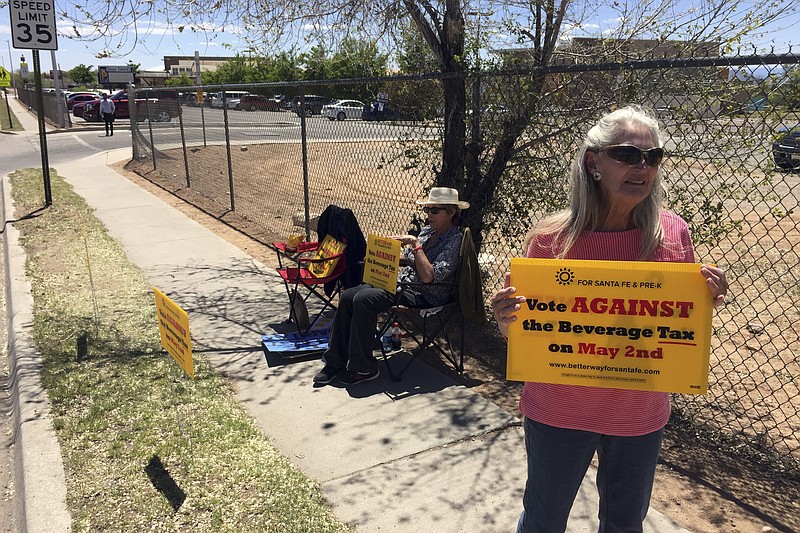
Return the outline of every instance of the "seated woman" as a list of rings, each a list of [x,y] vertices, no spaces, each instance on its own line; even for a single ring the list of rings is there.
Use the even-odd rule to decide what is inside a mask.
[[[312,378],[316,386],[330,383],[335,379],[346,386],[375,379],[380,375],[376,360],[372,353],[378,314],[397,304],[415,307],[443,305],[450,298],[450,291],[445,287],[426,287],[419,289],[402,291],[397,302],[395,295],[365,283],[343,292],[332,325],[328,348],[323,355],[324,368]],[[428,284],[452,282],[458,263],[462,236],[454,222],[469,203],[458,199],[458,192],[453,188],[434,187],[427,198],[415,202],[423,207],[427,222],[418,236],[408,235],[397,235],[391,237],[410,247],[404,247],[398,281]]]

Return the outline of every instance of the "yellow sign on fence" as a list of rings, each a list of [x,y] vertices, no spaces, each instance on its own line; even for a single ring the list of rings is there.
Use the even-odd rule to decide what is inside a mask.
[[[154,287],[157,314],[162,346],[177,362],[190,378],[194,378],[194,372],[192,356],[192,349],[189,325],[188,315],[184,310],[158,289]]]
[[[363,281],[377,288],[381,288],[391,293],[396,293],[398,271],[401,252],[401,242],[395,239],[368,234],[367,241],[367,249],[364,266]]]
[[[526,300],[509,329],[507,379],[512,380],[640,390],[703,394],[707,391],[713,301],[698,264],[648,262],[511,259],[511,283]]]

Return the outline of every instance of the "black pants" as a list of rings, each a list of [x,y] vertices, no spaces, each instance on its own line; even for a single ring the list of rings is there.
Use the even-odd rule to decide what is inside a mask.
[[[106,135],[113,135],[113,123],[115,118],[113,113],[102,113],[105,124],[105,131]]]
[[[378,313],[389,309],[395,302],[395,295],[367,284],[363,284],[343,291],[331,329],[328,350],[322,355],[325,363],[335,368],[346,368],[355,372],[367,372],[375,368],[376,361],[372,354],[372,350],[375,339]],[[422,300],[419,295],[406,291],[401,295],[399,303],[412,306],[419,304]]]

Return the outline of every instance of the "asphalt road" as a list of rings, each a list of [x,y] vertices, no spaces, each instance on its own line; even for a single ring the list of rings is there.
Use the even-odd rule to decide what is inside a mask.
[[[335,121],[316,115],[306,119],[306,137],[311,142],[326,141],[337,142],[394,139],[405,137],[422,138],[437,136],[442,125],[435,122],[378,122],[357,120]],[[227,121],[230,141],[235,144],[262,142],[300,142],[302,126],[300,117],[291,112],[253,111],[255,112],[228,110]],[[169,122],[142,122],[139,127],[147,136],[151,125],[155,144],[181,144],[181,123],[184,137],[189,144],[204,140],[212,145],[225,142],[225,127],[226,119],[223,109],[184,107],[180,119],[174,118]],[[83,119],[72,117],[76,130],[89,126]],[[129,120],[121,120],[116,124],[129,126]],[[94,126],[102,126],[102,123],[90,123]]]

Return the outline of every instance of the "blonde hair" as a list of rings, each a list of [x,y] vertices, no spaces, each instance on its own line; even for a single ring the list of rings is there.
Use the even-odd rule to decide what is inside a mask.
[[[555,258],[564,258],[583,231],[597,231],[603,222],[604,208],[601,198],[599,186],[589,173],[586,166],[586,151],[596,151],[624,140],[624,136],[636,127],[644,127],[651,133],[655,147],[663,147],[658,121],[647,111],[637,105],[631,105],[604,115],[589,131],[572,163],[570,173],[570,203],[567,208],[547,217],[530,229],[525,239],[525,251],[536,235],[555,235],[553,242],[553,254]],[[632,223],[642,231],[638,260],[647,260],[663,241],[663,231],[660,216],[661,207],[665,193],[662,182],[662,173],[659,166],[651,194],[632,210]]]

